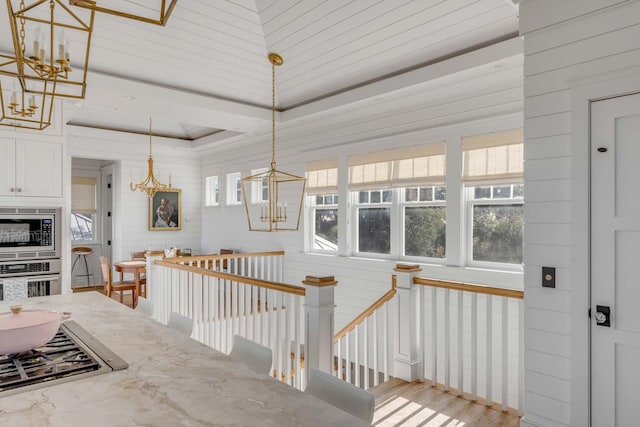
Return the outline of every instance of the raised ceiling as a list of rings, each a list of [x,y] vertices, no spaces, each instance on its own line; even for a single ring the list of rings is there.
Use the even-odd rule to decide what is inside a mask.
[[[369,85],[453,56],[515,36],[518,29],[518,11],[512,0],[215,0],[178,0],[166,26],[148,24],[96,12],[90,58],[86,100],[67,102],[67,124],[147,133],[148,117],[154,117],[154,133],[190,140],[206,137],[210,140],[244,134],[256,134],[268,131],[271,119],[271,65],[267,59],[268,52],[278,52],[286,62],[276,70],[278,109],[292,111],[343,92]],[[0,26],[0,49],[6,53],[11,48],[7,25]],[[139,6],[151,2],[117,0]],[[6,14],[5,2],[0,3],[0,14]]]

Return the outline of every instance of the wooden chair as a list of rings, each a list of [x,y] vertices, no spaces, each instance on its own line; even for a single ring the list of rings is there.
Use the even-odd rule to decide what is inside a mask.
[[[234,253],[234,249],[220,249],[219,255],[223,255],[228,254],[232,254]],[[229,260],[226,259],[222,260],[222,271],[227,271],[228,269],[228,261]],[[216,260],[216,269],[219,270],[220,268],[220,260]]]
[[[138,252],[130,252],[130,258],[131,260],[142,261],[146,261],[146,253],[145,251],[142,251]],[[146,276],[145,274],[141,274],[140,279],[140,294],[139,296],[146,298]]]
[[[112,292],[119,292],[119,297],[120,303],[123,303],[123,297],[124,291],[132,291],[132,305],[135,300],[136,284],[133,282],[113,282],[112,277],[112,270],[108,257],[100,256],[100,262],[102,271],[105,294],[111,299]]]

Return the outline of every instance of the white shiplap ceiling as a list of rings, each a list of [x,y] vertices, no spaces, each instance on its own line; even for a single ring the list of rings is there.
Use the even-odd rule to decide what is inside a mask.
[[[310,103],[406,73],[434,62],[516,36],[518,28],[517,6],[510,0],[178,0],[166,26],[152,25],[102,13],[96,14],[91,48],[86,100],[66,102],[68,124],[140,132],[148,132],[148,116],[154,117],[154,133],[190,140],[204,139],[213,140],[245,133],[256,134],[268,131],[271,120],[271,65],[267,60],[267,52],[278,52],[286,62],[276,70],[277,102],[278,110],[300,111]],[[156,0],[105,0],[104,4],[142,6],[160,2]],[[6,53],[11,48],[6,26],[1,26],[0,49]],[[5,2],[0,3],[0,13],[6,14]]]

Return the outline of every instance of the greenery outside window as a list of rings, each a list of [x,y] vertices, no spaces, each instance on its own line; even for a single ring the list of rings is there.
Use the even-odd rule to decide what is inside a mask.
[[[354,225],[354,252],[359,253],[369,253],[411,257],[444,259],[445,255],[446,222],[445,217],[446,194],[444,185],[445,175],[445,142],[435,142],[433,143],[353,156],[348,159],[349,167],[349,181],[355,218]],[[399,234],[401,238],[393,239],[394,234]]]
[[[446,252],[446,190],[444,186],[425,186],[423,187],[411,187],[402,189],[402,208],[404,225],[403,246],[403,255],[409,257],[418,257],[444,259]]]
[[[522,268],[524,214],[523,213],[524,190],[523,179],[523,137],[522,128],[499,133],[467,137],[462,139],[463,153],[463,178],[465,189],[468,228],[467,237],[467,264],[473,266],[490,266],[494,268],[509,269]]]
[[[74,176],[72,179],[72,202],[70,223],[71,239],[74,242],[83,242],[85,243],[97,241],[96,235],[97,199],[97,181],[95,177],[88,177]]]
[[[391,210],[393,196],[392,189],[381,189],[379,190],[372,190],[360,191],[352,193],[356,198],[353,204],[356,218],[355,227],[356,234],[355,239],[355,252],[360,253],[391,254]]]

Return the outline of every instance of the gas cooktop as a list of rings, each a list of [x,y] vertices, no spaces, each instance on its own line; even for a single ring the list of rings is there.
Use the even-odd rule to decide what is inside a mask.
[[[42,347],[38,347],[26,352],[16,354],[0,355],[0,397],[7,395],[103,373],[126,369],[129,365],[116,355],[74,321],[65,321],[60,327],[55,337]]]

